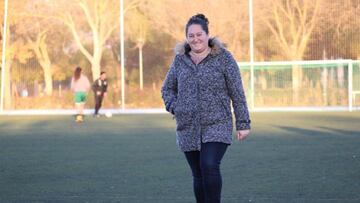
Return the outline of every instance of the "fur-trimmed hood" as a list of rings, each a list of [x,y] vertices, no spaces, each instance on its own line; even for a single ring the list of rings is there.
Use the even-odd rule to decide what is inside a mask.
[[[210,54],[215,55],[220,54],[225,47],[225,45],[216,37],[212,37],[214,38],[209,38],[209,46],[211,49],[211,50]],[[179,43],[177,44],[174,49],[175,54],[182,55],[187,54],[190,50],[190,45],[185,41],[181,43]]]

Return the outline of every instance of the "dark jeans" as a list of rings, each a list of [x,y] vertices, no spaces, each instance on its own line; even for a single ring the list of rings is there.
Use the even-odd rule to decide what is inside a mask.
[[[215,142],[209,143],[201,143],[201,151],[197,151],[185,152],[185,155],[188,162],[192,171],[193,179],[193,183],[194,191],[197,203],[220,203],[221,199],[222,178],[220,172],[220,168],[221,160],[226,151],[228,145],[223,143]]]
[[[97,115],[99,110],[101,107],[103,99],[103,94],[98,95],[97,96],[95,91],[95,93],[95,115]]]

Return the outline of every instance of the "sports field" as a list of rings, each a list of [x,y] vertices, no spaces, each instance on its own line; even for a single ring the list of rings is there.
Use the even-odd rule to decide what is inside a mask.
[[[175,124],[170,115],[116,115],[112,118],[97,118],[88,117],[84,123],[76,124],[71,116],[34,116],[30,117],[12,116],[0,116],[0,202],[51,203],[81,202],[168,203],[181,203],[194,202],[190,170],[183,155],[175,145]],[[243,203],[248,202],[275,203],[310,202],[333,203],[360,202],[360,112],[310,112],[306,113],[252,113],[253,129],[251,136],[244,142],[235,142],[228,150],[222,162],[223,184],[223,202]]]

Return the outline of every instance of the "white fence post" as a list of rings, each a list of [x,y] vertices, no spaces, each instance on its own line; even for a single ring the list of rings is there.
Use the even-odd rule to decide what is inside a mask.
[[[253,1],[251,0],[249,0],[249,23],[250,29],[249,27],[250,33],[249,32],[250,36],[250,89],[251,87],[250,96],[250,109],[253,110],[254,110],[255,106],[254,104],[255,100],[254,96],[255,94],[254,84],[255,80],[254,75],[254,37],[253,18]]]
[[[121,43],[120,48],[121,68],[121,109],[124,110],[125,110],[125,62],[124,43],[124,11],[124,0],[120,0],[120,39]]]
[[[4,106],[5,84],[5,77],[6,59],[6,52],[7,34],[7,25],[8,7],[8,0],[5,0],[4,3],[4,18],[3,27],[4,29],[3,34],[2,55],[1,75],[1,87],[0,106],[0,112],[1,114],[4,110]]]
[[[348,66],[348,94],[349,102],[348,100],[349,104],[349,110],[351,113],[353,105],[353,100],[352,102],[353,98],[353,64],[352,60],[350,60]]]

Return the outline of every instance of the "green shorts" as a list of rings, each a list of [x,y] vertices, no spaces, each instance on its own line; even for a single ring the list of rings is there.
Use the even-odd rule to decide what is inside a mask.
[[[87,97],[86,92],[75,92],[75,103],[84,103],[86,100],[86,95]]]

